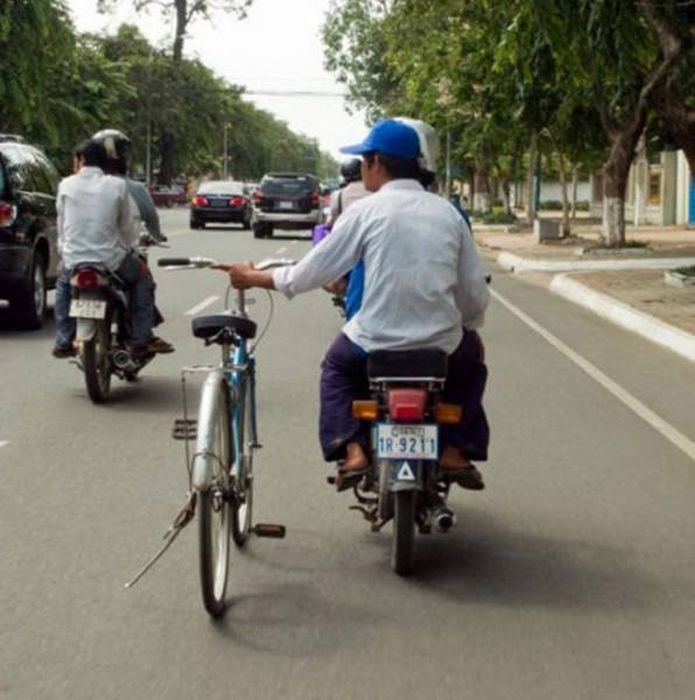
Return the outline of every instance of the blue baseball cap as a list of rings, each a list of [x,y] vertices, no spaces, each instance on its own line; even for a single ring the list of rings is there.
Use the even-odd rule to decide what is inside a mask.
[[[418,133],[410,126],[394,119],[386,119],[375,124],[363,142],[358,144],[341,148],[340,152],[357,155],[375,151],[405,159],[417,159],[420,155],[420,147]]]

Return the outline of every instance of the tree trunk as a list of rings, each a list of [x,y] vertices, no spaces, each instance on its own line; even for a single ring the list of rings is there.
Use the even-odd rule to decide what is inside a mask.
[[[488,179],[485,172],[480,167],[476,166],[474,170],[474,183],[475,191],[473,203],[473,210],[482,213],[486,213],[490,211],[490,205],[488,183]]]
[[[174,135],[166,130],[161,136],[159,144],[160,158],[160,170],[157,180],[159,184],[166,185],[170,185],[174,177]]]
[[[567,179],[565,157],[558,151],[558,160],[560,180],[563,211],[562,230],[562,236],[569,236],[571,232],[570,228],[569,207],[569,201],[567,189]]]
[[[529,164],[527,176],[527,199],[526,203],[527,217],[527,224],[532,226],[536,215],[535,206],[534,177],[537,163],[538,153],[538,137],[536,133],[532,133],[529,147]]]
[[[572,173],[572,189],[571,212],[571,218],[576,219],[577,209],[578,183],[578,169],[576,165],[574,165]]]
[[[625,193],[630,169],[636,145],[644,123],[644,117],[623,130],[611,133],[612,143],[609,158],[603,169],[604,180],[603,217],[601,235],[604,245],[615,247],[623,246],[625,242]]]
[[[175,34],[173,48],[173,62],[179,62],[182,58],[184,38],[188,20],[187,13],[187,0],[175,0],[176,15]]]

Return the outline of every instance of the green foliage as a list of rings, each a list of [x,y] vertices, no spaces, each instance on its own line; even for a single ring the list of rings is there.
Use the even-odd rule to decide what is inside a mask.
[[[134,25],[122,25],[114,35],[75,34],[60,0],[12,0],[0,8],[0,131],[15,132],[43,145],[65,173],[70,169],[72,147],[98,129],[108,127],[122,129],[133,141],[134,171],[144,171],[149,130],[152,146],[152,158],[155,163],[163,139],[173,135],[176,146],[174,153],[174,174],[221,176],[225,126],[228,139],[229,173],[238,178],[257,179],[270,169],[308,171],[319,175],[336,173],[338,165],[332,157],[320,151],[315,141],[290,130],[287,124],[243,100],[243,88],[227,83],[198,61],[184,59],[174,63],[166,52],[154,48]]]

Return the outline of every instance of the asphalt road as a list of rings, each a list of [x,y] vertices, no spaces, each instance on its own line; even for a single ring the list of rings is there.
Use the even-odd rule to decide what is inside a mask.
[[[491,375],[486,404],[493,430],[491,460],[483,468],[488,487],[483,493],[456,492],[451,500],[460,521],[455,531],[417,540],[417,574],[401,579],[388,569],[388,531],[373,535],[358,514],[347,510],[352,498],[329,488],[316,440],[318,366],[325,348],[340,326],[338,315],[323,291],[288,301],[276,295],[273,322],[259,351],[261,452],[257,453],[256,514],[259,520],[281,522],[289,529],[285,541],[255,540],[233,556],[227,614],[219,624],[209,621],[199,598],[195,526],[186,530],[163,560],[131,591],[122,586],[157,548],[187,489],[182,444],[170,439],[171,422],[180,415],[180,366],[217,360],[216,354],[190,335],[190,310],[209,300],[202,313],[221,308],[226,282],[220,272],[156,272],[159,302],[168,320],[160,334],[176,344],[176,354],[158,358],[135,385],[117,384],[108,406],[91,405],[78,369],[50,357],[52,323],[43,331],[26,334],[0,324],[0,567],[0,699],[212,698],[692,698],[695,685],[695,508],[695,366],[491,266],[495,293],[484,332]],[[282,255],[297,257],[309,247],[306,239],[254,240],[251,234],[233,228],[188,232],[185,211],[162,212],[174,254],[202,254],[226,260]],[[260,322],[268,316],[269,300],[261,291],[250,313]],[[510,309],[509,302],[541,327],[533,328]]]

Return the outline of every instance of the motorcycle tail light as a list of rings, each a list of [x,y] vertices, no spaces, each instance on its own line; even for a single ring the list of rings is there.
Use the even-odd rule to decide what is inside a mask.
[[[393,389],[388,392],[388,400],[389,414],[392,420],[401,422],[412,422],[421,421],[424,419],[427,396],[427,391],[423,389]]]
[[[206,206],[209,204],[208,200],[204,197],[196,195],[192,198],[191,203],[194,206]]]
[[[76,286],[83,291],[92,291],[96,289],[100,286],[100,277],[96,271],[88,269],[78,271],[76,278]]]
[[[458,405],[443,403],[438,403],[435,407],[435,420],[437,423],[450,424],[457,424],[461,421],[462,413],[462,407]]]
[[[354,418],[366,421],[375,421],[378,417],[378,402],[375,400],[356,400],[352,402],[352,414]]]
[[[8,203],[0,201],[0,228],[5,227],[11,226],[14,222],[16,215],[16,210],[14,206]]]

